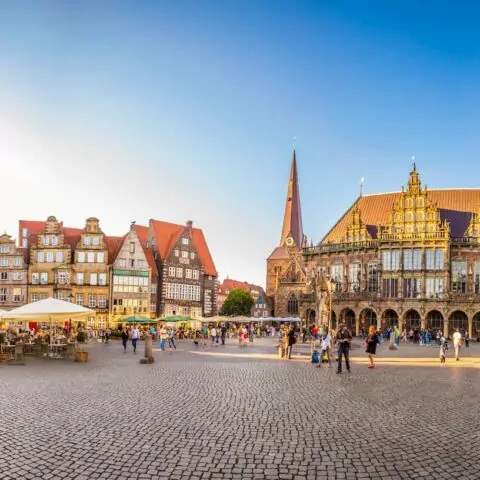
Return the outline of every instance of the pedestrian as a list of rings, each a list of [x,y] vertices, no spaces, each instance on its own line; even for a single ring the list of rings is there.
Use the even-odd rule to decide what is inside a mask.
[[[160,348],[161,350],[165,350],[166,346],[166,342],[168,337],[168,332],[166,326],[163,324],[161,327],[159,334],[159,340]]]
[[[123,328],[122,331],[121,335],[123,347],[124,349],[124,353],[126,353],[128,338],[128,332],[126,328]]]
[[[225,324],[222,324],[221,329],[221,344],[224,345],[225,345],[225,341],[226,337],[227,329]]]
[[[446,340],[442,337],[441,339],[440,346],[440,354],[439,354],[441,365],[445,364],[447,351],[448,351],[448,345]]]
[[[171,350],[173,345],[173,347],[176,351],[176,347],[174,339],[174,333],[173,328],[168,329],[167,338],[169,346],[169,350]]]
[[[208,325],[206,324],[205,323],[202,327],[202,333],[203,345],[206,346],[206,342],[208,338],[208,333],[209,333],[208,329]]]
[[[320,344],[321,350],[320,361],[317,367],[320,368],[320,367],[323,362],[326,356],[328,363],[330,369],[332,365],[330,350],[331,340],[331,336],[328,330],[328,328],[326,328],[324,333],[322,337],[321,338],[321,346]]]
[[[294,327],[291,325],[288,331],[287,336],[287,342],[288,340],[287,347],[287,353],[288,359],[291,359],[291,357],[293,346],[296,342],[296,336]]]
[[[210,329],[210,334],[212,346],[215,343],[217,335],[217,332],[215,326],[212,326],[211,331]]]
[[[469,344],[470,338],[469,333],[467,330],[465,333],[464,341],[465,339],[465,344],[466,348],[469,348]]]
[[[110,328],[107,328],[107,329],[105,333],[105,343],[107,343],[108,345],[111,336],[111,332]]]
[[[375,367],[373,357],[376,353],[377,341],[378,340],[375,326],[371,325],[369,329],[368,335],[365,343],[366,349],[370,363],[368,367],[369,369],[373,369]]]
[[[350,345],[352,338],[352,334],[348,329],[346,324],[344,323],[341,328],[337,334],[336,341],[338,344],[338,365],[337,374],[342,374],[342,356],[346,357],[345,358],[346,367],[348,372],[351,372],[349,359]]]
[[[131,337],[133,349],[133,353],[136,354],[136,350],[137,342],[140,336],[140,333],[138,328],[135,324],[131,332]]]
[[[457,328],[455,333],[453,335],[453,341],[455,352],[455,357],[456,361],[459,361],[459,355],[461,347],[462,337],[462,336],[458,328]]]

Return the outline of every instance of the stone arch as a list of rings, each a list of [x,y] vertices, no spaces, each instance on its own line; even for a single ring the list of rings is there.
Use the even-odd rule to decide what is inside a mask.
[[[390,308],[389,308],[384,311],[384,312],[382,316],[382,326],[385,328],[399,326],[399,317],[396,311]]]
[[[360,328],[367,328],[372,325],[376,327],[377,327],[377,315],[376,311],[372,308],[368,307],[363,309],[360,313],[359,317],[360,321]]]
[[[426,318],[426,324],[427,328],[431,329],[434,331],[440,330],[440,331],[443,335],[444,329],[444,318],[442,314],[442,313],[437,310],[432,310],[427,313]]]
[[[472,327],[472,338],[480,338],[480,312],[478,312],[473,316]]]
[[[299,304],[298,299],[294,292],[290,292],[287,302],[287,313],[290,314],[298,314],[299,312]]]
[[[346,323],[348,328],[352,331],[355,331],[356,323],[356,316],[354,311],[350,308],[344,308],[340,313],[339,323]]]
[[[420,329],[421,325],[421,318],[420,314],[417,310],[413,309],[408,309],[404,316],[405,323],[405,327],[407,331],[413,328],[414,329]]]
[[[463,331],[468,331],[468,315],[464,311],[460,310],[454,310],[449,316],[449,334],[455,332],[458,328],[463,334]]]

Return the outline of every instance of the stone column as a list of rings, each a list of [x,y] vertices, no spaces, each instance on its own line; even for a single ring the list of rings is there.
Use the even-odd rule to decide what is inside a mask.
[[[443,335],[447,340],[448,336],[449,326],[449,322],[448,318],[446,319],[444,319],[444,330]]]
[[[360,320],[359,316],[356,316],[356,320],[355,329],[356,331],[355,335],[358,336],[359,336],[360,332]]]
[[[468,322],[468,331],[470,339],[471,340],[472,340],[473,326],[473,317],[469,317]]]
[[[381,314],[379,311],[377,314],[377,331],[380,331],[382,328]]]
[[[153,352],[153,344],[152,335],[148,334],[145,337],[145,358],[140,359],[140,363],[143,364],[149,364],[154,363]]]
[[[423,317],[421,317],[421,328],[423,331],[426,327],[426,319]]]

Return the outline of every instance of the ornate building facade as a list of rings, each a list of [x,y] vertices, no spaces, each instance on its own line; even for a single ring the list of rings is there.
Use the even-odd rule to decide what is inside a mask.
[[[194,227],[192,221],[187,221],[185,226],[156,220],[150,220],[149,245],[153,252],[156,263],[158,274],[157,296],[156,300],[158,316],[165,315],[181,315],[195,317],[208,317],[216,315],[217,276],[218,275],[202,230]]]
[[[397,324],[400,329],[421,328],[439,329],[449,335],[457,328],[467,331],[474,337],[480,337],[480,189],[428,190],[421,182],[415,164],[409,176],[407,187],[395,193],[360,196],[317,246],[303,244],[299,247],[295,239],[288,244],[282,240],[267,261],[267,292],[275,297],[275,314],[280,316],[297,313],[308,322],[321,316],[323,321],[331,315],[332,324],[345,321],[355,333],[371,324],[381,328]],[[289,185],[286,213],[290,198],[296,198]],[[296,165],[293,176],[297,186],[297,201],[299,201]]]
[[[28,265],[25,260],[26,254],[26,249],[16,247],[15,241],[7,234],[0,235],[0,309],[5,310],[9,310],[27,303],[27,297]]]

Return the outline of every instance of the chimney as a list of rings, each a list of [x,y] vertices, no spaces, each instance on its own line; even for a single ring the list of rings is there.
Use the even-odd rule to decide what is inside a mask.
[[[193,226],[193,222],[190,220],[189,219],[186,223],[187,228],[190,230],[191,230]]]

